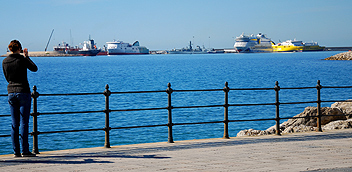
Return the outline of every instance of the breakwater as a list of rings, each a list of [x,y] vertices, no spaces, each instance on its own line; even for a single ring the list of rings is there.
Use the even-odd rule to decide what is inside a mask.
[[[324,59],[325,60],[352,60],[352,51],[347,51],[349,52],[345,52],[334,55]]]
[[[39,51],[37,52],[28,52],[28,56],[31,57],[63,57],[78,56],[83,56],[79,54],[68,54],[60,53],[53,51],[49,51],[45,52],[43,51]],[[8,56],[9,53],[5,54],[0,57],[4,57]]]

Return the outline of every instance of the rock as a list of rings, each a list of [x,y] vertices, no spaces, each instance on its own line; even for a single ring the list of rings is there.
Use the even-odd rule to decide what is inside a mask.
[[[328,124],[322,127],[324,128],[321,129],[326,130],[342,129],[352,128],[352,119],[347,119],[349,120],[340,120],[331,122]]]
[[[300,132],[315,131],[317,127],[309,126],[307,126],[302,124],[298,126],[290,126],[284,129],[285,130],[281,132],[283,133],[291,133]]]
[[[340,53],[330,57],[323,59],[326,60],[352,60],[352,51],[350,51],[346,52]]]
[[[247,130],[241,130],[238,134],[237,132],[237,137],[248,136],[252,136],[262,135],[266,135],[270,134],[265,131],[259,130],[249,129]]]
[[[285,122],[280,125],[280,128],[287,128],[291,126],[298,126],[302,125],[309,126],[313,126],[313,127],[317,126],[317,117],[308,117],[311,116],[317,116],[317,107],[306,107],[304,111],[301,113],[295,116],[296,117],[305,117],[303,118],[289,119],[289,120]],[[337,108],[323,107],[321,108],[322,114],[323,115],[344,115],[342,111],[339,109]],[[346,117],[344,116],[322,116],[322,120],[321,125],[324,125],[332,121],[341,120],[346,120]]]
[[[313,116],[317,116],[317,107],[306,107],[303,112],[295,116],[296,118],[287,120],[280,125],[280,129],[281,133],[289,133],[300,132],[315,131],[317,128],[317,117],[310,117]],[[351,114],[352,112],[352,102],[344,102],[340,103],[335,103],[330,107],[321,107],[322,115],[335,115],[333,116],[322,116],[321,120],[321,125],[329,124],[333,121],[342,121],[340,120],[346,121],[346,116],[342,116],[346,114],[346,113]],[[262,135],[275,134],[276,130],[276,126],[272,126],[266,130],[256,130],[252,129],[244,130],[240,131],[237,135],[237,137]],[[343,122],[332,124],[323,127],[327,128],[348,128],[352,127],[352,118],[350,122]],[[335,125],[341,125],[340,127]]]
[[[331,105],[331,108],[337,108],[341,110],[344,114],[349,115],[345,117],[348,119],[351,119],[352,117],[352,105],[352,100],[347,100],[350,101],[351,101],[351,102],[337,102]]]

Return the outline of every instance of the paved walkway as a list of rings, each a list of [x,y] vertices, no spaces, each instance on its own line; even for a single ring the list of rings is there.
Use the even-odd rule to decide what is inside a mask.
[[[315,132],[292,134],[288,134],[280,136],[270,136],[248,137],[225,139],[213,139],[182,141],[177,141],[174,143],[157,143],[115,146],[110,149],[100,148],[89,148],[46,152],[42,152],[37,157],[25,158],[13,158],[13,155],[0,155],[0,171],[39,171],[43,172],[70,171],[153,171],[252,171],[320,171],[318,172],[327,171],[352,171],[352,129],[340,130],[322,132]]]

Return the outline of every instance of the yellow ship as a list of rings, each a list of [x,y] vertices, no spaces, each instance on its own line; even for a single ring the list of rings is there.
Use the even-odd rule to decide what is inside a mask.
[[[281,43],[275,44],[277,45],[272,45],[273,51],[274,52],[302,52],[303,50],[303,45],[302,41],[292,40],[288,40],[286,41]]]

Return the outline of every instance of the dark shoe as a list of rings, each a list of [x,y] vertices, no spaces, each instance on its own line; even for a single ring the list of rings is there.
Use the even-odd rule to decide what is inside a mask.
[[[22,157],[20,153],[18,154],[14,154],[14,158],[21,157]]]
[[[30,152],[27,153],[22,153],[22,157],[35,157],[37,155]]]

